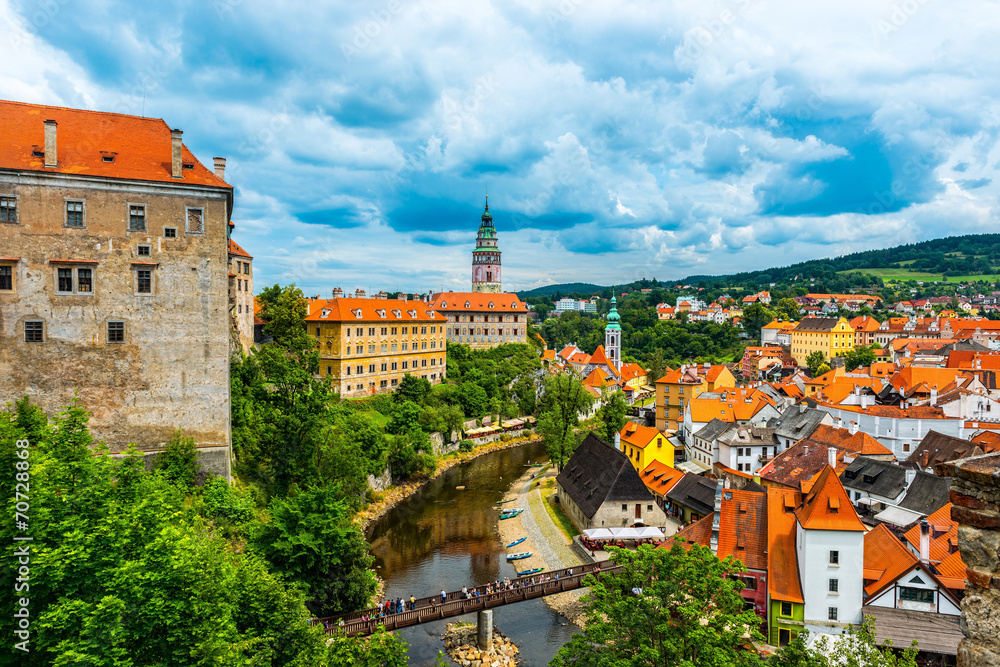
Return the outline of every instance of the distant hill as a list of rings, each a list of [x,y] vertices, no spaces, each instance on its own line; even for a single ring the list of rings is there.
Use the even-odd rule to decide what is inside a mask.
[[[766,288],[771,283],[782,284],[809,283],[811,278],[831,289],[862,274],[880,279],[886,283],[913,280],[958,282],[980,280],[992,282],[1000,280],[1000,234],[978,234],[949,237],[877,250],[865,251],[832,258],[816,259],[785,266],[734,274],[694,275],[675,281],[642,280],[614,287],[616,292],[629,292],[645,288],[673,290],[675,285],[685,285],[728,288],[743,286],[749,289]],[[610,288],[584,283],[570,283],[542,287],[517,294],[522,298],[553,295],[558,292],[565,296],[582,297],[604,292],[610,295]]]
[[[516,293],[522,299],[531,297],[550,296],[560,293],[565,296],[570,296],[580,294],[584,294],[589,296],[607,289],[607,287],[585,283],[569,283],[563,284],[549,285],[526,291],[520,291]]]

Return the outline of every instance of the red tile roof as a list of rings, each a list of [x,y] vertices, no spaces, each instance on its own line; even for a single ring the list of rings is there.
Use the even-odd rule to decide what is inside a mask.
[[[801,506],[795,512],[796,518],[804,529],[846,531],[866,531],[834,469],[827,465],[822,470],[806,495]]]
[[[880,524],[864,536],[864,569],[868,572],[879,572],[879,577],[865,585],[865,594],[868,598],[896,580],[920,560],[883,524]]]
[[[648,489],[661,497],[665,497],[673,487],[684,475],[684,473],[659,461],[654,461],[644,469],[640,476]]]
[[[626,443],[634,447],[643,449],[654,440],[655,437],[663,435],[655,428],[641,425],[629,421],[619,432],[621,442]]]
[[[768,528],[767,495],[763,493],[728,489],[724,490],[720,512],[720,524],[717,548],[717,556],[721,559],[731,556],[740,561],[749,569],[768,570],[767,548],[768,544]],[[713,518],[713,514],[709,514],[677,534],[689,543],[710,548]]]
[[[609,367],[613,372],[617,374],[618,370],[616,365],[612,361],[607,358],[604,347],[603,345],[599,345],[591,357],[589,363],[594,364],[603,364]]]
[[[193,165],[193,169],[182,169],[182,179],[172,178],[172,150],[171,129],[162,119],[137,117],[121,114],[56,107],[0,100],[0,125],[3,129],[4,140],[0,144],[0,169],[56,173],[219,187],[232,190],[232,186],[226,183],[198,161],[186,146],[182,146],[182,162]],[[34,151],[45,151],[44,120],[55,120],[57,124],[57,167],[44,167],[44,157],[34,157]],[[113,156],[113,162],[104,162],[104,156]]]
[[[423,301],[407,301],[392,299],[339,298],[314,300],[305,321],[312,322],[368,322],[377,321],[389,323],[408,322],[445,322],[446,318],[432,309]],[[328,311],[326,317],[322,317],[324,309]],[[385,318],[381,317],[380,311],[385,311]],[[356,311],[360,311],[361,317],[357,316]]]
[[[858,456],[862,455],[890,457],[893,453],[870,436],[859,431],[852,435],[847,429],[838,429],[821,424],[808,438],[800,441],[779,454],[775,458],[760,469],[759,474],[762,479],[771,483],[795,488],[799,488],[829,465],[829,447],[836,448],[836,473],[841,473],[849,465],[844,460],[845,455]]]
[[[244,257],[248,259],[253,259],[253,257],[249,254],[231,239],[229,239],[229,255],[234,256]]]
[[[457,311],[466,312],[471,311],[528,313],[528,308],[515,294],[505,293],[450,292],[433,294],[430,305],[440,311],[448,312]],[[493,308],[488,307],[492,302]],[[467,308],[466,303],[470,303]]]
[[[942,562],[957,549],[957,523],[951,517],[952,504],[948,503],[925,518],[932,528],[929,549],[929,557],[932,562]],[[920,523],[918,522],[903,535],[905,539],[918,553],[920,544]]]
[[[768,573],[769,596],[775,600],[797,603],[804,603],[800,584],[795,540],[796,520],[793,510],[801,501],[801,494],[793,489],[769,488],[767,493]]]

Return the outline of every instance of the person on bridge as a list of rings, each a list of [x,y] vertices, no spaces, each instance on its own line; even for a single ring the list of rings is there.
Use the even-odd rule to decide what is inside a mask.
[[[415,610],[416,601],[415,597],[411,594],[410,599],[410,608],[411,610]]]
[[[444,604],[445,603],[447,599],[447,595],[445,591],[443,589],[441,592],[442,604]]]

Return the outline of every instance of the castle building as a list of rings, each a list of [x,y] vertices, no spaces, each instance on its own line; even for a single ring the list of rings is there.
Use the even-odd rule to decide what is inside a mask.
[[[244,354],[248,354],[255,338],[254,333],[255,309],[253,285],[252,264],[253,257],[230,238],[228,251],[229,261],[229,303],[232,316],[232,326],[234,338]]]
[[[182,142],[182,132],[154,118],[0,101],[0,349],[0,404],[28,395],[52,416],[76,398],[91,413],[90,427],[94,437],[119,453],[131,442],[147,453],[160,450],[180,427],[197,442],[203,468],[228,479],[230,472],[230,344],[232,328],[229,288],[229,224],[234,202],[233,187],[224,181],[224,160],[217,158],[214,171],[201,164]]]
[[[468,345],[474,348],[489,348],[508,343],[527,343],[528,306],[514,294],[502,292],[500,274],[501,261],[496,232],[487,201],[478,232],[476,247],[473,252],[472,279],[472,292],[444,292],[433,294],[430,300],[431,307],[447,318],[448,324],[446,328],[448,342]]]
[[[305,321],[307,332],[317,339],[320,358],[320,376],[332,378],[335,390],[345,397],[360,397],[394,390],[405,375],[409,374],[427,379],[433,384],[439,383],[446,373],[446,318],[423,302],[403,299],[364,298],[359,290],[355,297],[343,297],[339,289],[334,291],[336,298],[327,300],[314,300]]]
[[[479,293],[502,293],[501,282],[501,253],[498,247],[497,235],[492,216],[489,210],[487,200],[477,235],[476,247],[473,252],[472,277],[472,292]]]

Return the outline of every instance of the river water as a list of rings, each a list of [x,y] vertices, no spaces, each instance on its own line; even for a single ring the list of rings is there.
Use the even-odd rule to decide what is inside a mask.
[[[520,447],[494,452],[450,469],[373,524],[368,535],[378,573],[385,582],[387,597],[408,599],[411,594],[419,597],[485,583],[516,574],[513,566],[505,561],[505,550],[496,528],[497,506],[514,480],[524,472],[526,464],[546,460],[544,445],[540,441]],[[541,598],[494,609],[494,624],[519,647],[522,664],[528,667],[543,667],[578,628],[545,605]],[[475,613],[399,630],[398,634],[408,641],[411,667],[433,666],[438,650],[444,649],[441,639],[447,623],[459,621],[476,622]]]

